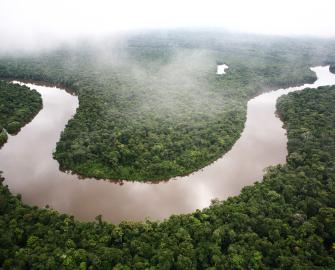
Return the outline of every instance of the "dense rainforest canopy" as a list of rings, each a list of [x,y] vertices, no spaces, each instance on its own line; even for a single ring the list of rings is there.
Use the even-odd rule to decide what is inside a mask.
[[[22,127],[34,117],[42,107],[42,100],[40,95],[37,91],[28,89],[28,87],[3,81],[0,81],[0,148],[7,140],[7,132],[12,135],[18,133]]]
[[[107,178],[137,180],[157,180],[190,173],[210,163],[231,148],[240,135],[246,118],[246,106],[248,99],[266,90],[311,82],[315,80],[315,76],[308,67],[335,61],[335,48],[333,40],[305,40],[281,38],[270,38],[247,35],[237,35],[221,32],[164,31],[136,34],[112,40],[86,42],[55,48],[51,51],[27,53],[0,56],[0,77],[37,80],[62,85],[74,91],[78,95],[80,105],[74,118],[70,121],[62,134],[54,155],[59,162],[62,169],[69,170],[88,176]],[[224,62],[230,67],[225,75],[216,75],[216,65]]]
[[[288,134],[288,151],[287,164],[269,168],[262,182],[243,189],[240,195],[222,202],[216,201],[207,209],[184,215],[176,215],[162,222],[147,221],[142,223],[126,222],[116,225],[105,223],[99,215],[96,222],[77,222],[74,218],[47,208],[41,209],[24,205],[20,200],[20,196],[12,196],[6,186],[0,184],[0,268],[5,269],[181,269],[266,269],[272,268],[283,269],[334,269],[335,265],[335,118],[335,86],[295,92],[281,98],[277,106],[279,114],[284,121]]]

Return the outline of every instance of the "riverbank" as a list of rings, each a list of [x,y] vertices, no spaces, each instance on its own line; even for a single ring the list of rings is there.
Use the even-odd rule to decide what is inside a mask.
[[[12,135],[16,135],[21,129],[21,128],[32,120],[42,108],[42,100],[40,95],[35,90],[31,90],[27,87],[3,81],[0,81],[0,149],[7,141],[8,137],[7,133]]]
[[[80,101],[80,107],[65,129],[55,150],[54,155],[64,170],[77,172],[83,175],[100,178],[121,179],[132,181],[141,181],[166,179],[196,171],[228,152],[240,136],[245,123],[247,102],[250,98],[268,90],[303,84],[315,80],[315,75],[308,70],[308,66],[323,64],[318,59],[331,60],[331,51],[328,57],[318,57],[319,52],[326,53],[315,48],[321,46],[319,40],[308,47],[300,39],[291,43],[285,40],[249,42],[225,42],[225,37],[207,33],[208,39],[201,35],[203,42],[199,47],[198,35],[179,35],[175,33],[169,33],[170,38],[153,36],[148,39],[135,38],[112,48],[107,44],[98,44],[84,43],[78,47],[64,47],[42,53],[0,57],[0,76],[47,81],[56,85],[64,85],[75,90]],[[220,62],[230,66],[225,76],[217,75],[217,66]],[[154,45],[155,40],[161,40],[160,46]]]
[[[316,87],[323,84],[330,84],[335,83],[334,75],[330,73],[328,67],[313,68],[319,78],[314,84],[273,91],[259,96],[249,101],[245,129],[230,151],[217,161],[201,170],[184,177],[177,177],[166,182],[157,184],[124,181],[122,185],[94,179],[80,177],[59,171],[59,163],[51,157],[56,144],[66,124],[74,115],[78,106],[78,101],[77,97],[70,95],[64,90],[38,86],[29,86],[37,89],[42,94],[44,105],[43,109],[31,123],[22,129],[18,135],[10,137],[8,142],[0,152],[0,163],[7,183],[14,194],[22,194],[22,200],[26,203],[43,207],[47,205],[61,212],[72,215],[81,220],[91,220],[100,213],[107,221],[118,222],[125,220],[142,220],[148,217],[154,220],[166,218],[173,214],[187,213],[209,206],[212,199],[216,198],[223,199],[239,194],[244,186],[252,184],[264,176],[264,168],[281,163],[285,163],[287,152],[286,146],[287,142],[286,132],[282,127],[282,123],[275,115],[275,105],[277,97],[291,91],[300,90],[306,87]],[[30,157],[34,152],[34,158]]]
[[[334,224],[334,187],[335,145],[335,131],[334,127],[335,115],[335,87],[321,87],[291,94],[282,98],[277,106],[288,128],[289,148],[287,164],[272,167],[265,176],[263,182],[243,188],[240,195],[221,202],[216,200],[209,208],[186,215],[175,215],[162,222],[126,222],[116,225],[105,222],[101,216],[97,216],[96,222],[80,222],[71,217],[49,209],[39,209],[22,204],[19,197],[12,196],[6,186],[0,183],[0,265],[5,269],[12,269],[23,265],[29,268],[37,268],[41,266],[48,268],[93,269],[120,268],[131,268],[135,266],[140,269],[151,267],[162,269],[212,268],[227,269],[241,268],[310,269],[319,268],[332,269],[335,264],[333,249],[335,237],[333,232]]]

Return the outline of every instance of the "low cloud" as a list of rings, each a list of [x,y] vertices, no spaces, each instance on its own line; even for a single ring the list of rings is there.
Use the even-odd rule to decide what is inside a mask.
[[[292,1],[288,0],[276,1],[257,0],[251,1],[237,0],[233,1],[219,0],[197,1],[187,0],[183,1],[171,0],[167,1],[153,0],[133,1],[129,0],[117,1],[98,0],[94,1],[71,0],[73,1],[59,0],[55,1],[35,0],[28,1],[22,0],[1,0],[0,5],[0,21],[1,49],[10,49],[17,48],[21,49],[46,48],[56,43],[72,41],[86,36],[92,39],[105,35],[115,35],[122,32],[143,29],[217,27],[235,31],[254,33],[282,35],[303,35],[329,37],[335,37],[335,21],[332,14],[335,9],[335,2],[331,0]]]

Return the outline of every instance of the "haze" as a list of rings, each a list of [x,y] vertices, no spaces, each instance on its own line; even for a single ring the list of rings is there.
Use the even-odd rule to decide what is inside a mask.
[[[218,0],[198,1],[187,0],[183,1],[172,0],[166,1],[153,0],[133,1],[129,0],[117,1],[83,1],[77,0],[73,1],[59,0],[55,1],[35,0],[30,1],[18,0],[1,0],[0,5],[0,31],[2,48],[45,46],[55,41],[73,39],[79,36],[88,36],[92,37],[124,31],[144,29],[171,28],[181,28],[216,27],[223,28],[227,30],[265,34],[288,35],[307,35],[327,37],[335,36],[335,22],[332,18],[332,13],[335,8],[335,2],[330,0],[306,1],[299,0],[295,1],[284,0],[278,1],[268,1],[264,0],[248,1],[237,0],[233,1]]]

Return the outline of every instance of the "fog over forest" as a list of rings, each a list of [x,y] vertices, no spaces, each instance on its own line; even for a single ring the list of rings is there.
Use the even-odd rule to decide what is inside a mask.
[[[0,270],[21,269],[113,269],[117,270],[270,269],[335,269],[335,39],[334,0],[144,0],[140,1],[130,0],[0,0]],[[222,66],[228,67],[222,75],[216,71]]]
[[[123,32],[138,31],[145,29],[165,29],[186,28],[190,29],[205,28],[220,28],[228,31],[278,35],[334,37],[335,33],[335,23],[332,12],[335,8],[335,2],[331,0],[291,1],[287,0],[279,1],[268,1],[264,0],[246,1],[241,0],[233,1],[220,0],[198,1],[185,0],[159,1],[152,0],[136,1],[129,0],[121,1],[108,1],[104,0],[92,1],[68,1],[64,0],[52,1],[34,0],[30,1],[16,0],[2,0],[0,4],[1,15],[0,20],[0,30],[1,40],[0,49],[5,50],[17,49],[26,50],[46,48],[64,41],[74,41],[79,37],[87,37],[91,40],[98,37],[112,34],[114,38],[119,37]]]

